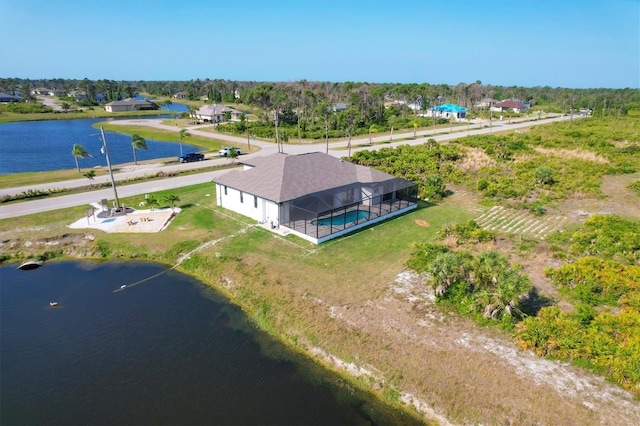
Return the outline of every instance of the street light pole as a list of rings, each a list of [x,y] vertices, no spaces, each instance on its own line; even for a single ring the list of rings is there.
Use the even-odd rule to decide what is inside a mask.
[[[107,164],[110,178],[112,186],[114,192],[115,204],[115,208],[119,210],[120,206],[119,199],[117,193],[116,186],[111,166],[106,139],[104,133],[103,127],[101,127],[101,132],[103,144],[102,150],[106,157]]]

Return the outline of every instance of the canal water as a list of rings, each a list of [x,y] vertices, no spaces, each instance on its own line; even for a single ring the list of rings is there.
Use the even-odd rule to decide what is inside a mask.
[[[0,123],[0,175],[24,172],[36,172],[76,168],[75,159],[71,153],[74,144],[82,144],[92,157],[78,159],[81,169],[87,169],[97,166],[106,166],[106,159],[100,149],[102,145],[100,130],[92,127],[94,123],[103,122],[109,119],[101,118],[97,119],[53,120],[44,121]],[[133,162],[133,150],[131,144],[131,136],[105,131],[111,161],[112,165]],[[180,154],[179,143],[163,142],[147,139],[148,150],[140,149],[135,152],[138,161],[172,157],[177,158]],[[201,148],[183,143],[183,153],[198,152]]]
[[[134,262],[54,262],[32,271],[21,271],[10,265],[0,266],[0,424],[88,424],[173,424],[279,424],[410,424],[416,420],[381,405],[368,395],[345,385],[341,379],[305,358],[287,351],[285,347],[256,329],[242,312],[211,289],[185,275],[154,264]],[[55,308],[48,305],[53,301],[59,303]],[[153,276],[140,284],[132,284]]]

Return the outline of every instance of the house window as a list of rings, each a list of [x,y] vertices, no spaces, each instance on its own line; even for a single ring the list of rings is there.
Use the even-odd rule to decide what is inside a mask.
[[[254,208],[258,208],[258,197],[254,195]]]
[[[224,186],[224,195],[227,195],[227,186]]]
[[[243,203],[243,193],[244,192],[240,191],[240,203]]]

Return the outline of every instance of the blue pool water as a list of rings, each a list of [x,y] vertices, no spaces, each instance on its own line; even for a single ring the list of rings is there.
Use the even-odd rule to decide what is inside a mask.
[[[351,211],[339,215],[318,220],[313,220],[311,225],[328,226],[342,226],[356,221],[361,219],[365,219],[369,217],[369,213],[365,211],[361,210],[354,210],[356,211]]]

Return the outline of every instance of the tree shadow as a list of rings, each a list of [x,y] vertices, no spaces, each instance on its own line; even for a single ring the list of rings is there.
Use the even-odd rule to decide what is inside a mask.
[[[529,316],[536,316],[540,310],[544,307],[551,306],[554,304],[552,299],[545,296],[540,295],[535,287],[534,287],[529,294],[529,298],[521,303],[521,308],[524,313]]]
[[[193,203],[188,203],[178,206],[183,210],[191,208],[195,206],[195,204]]]

